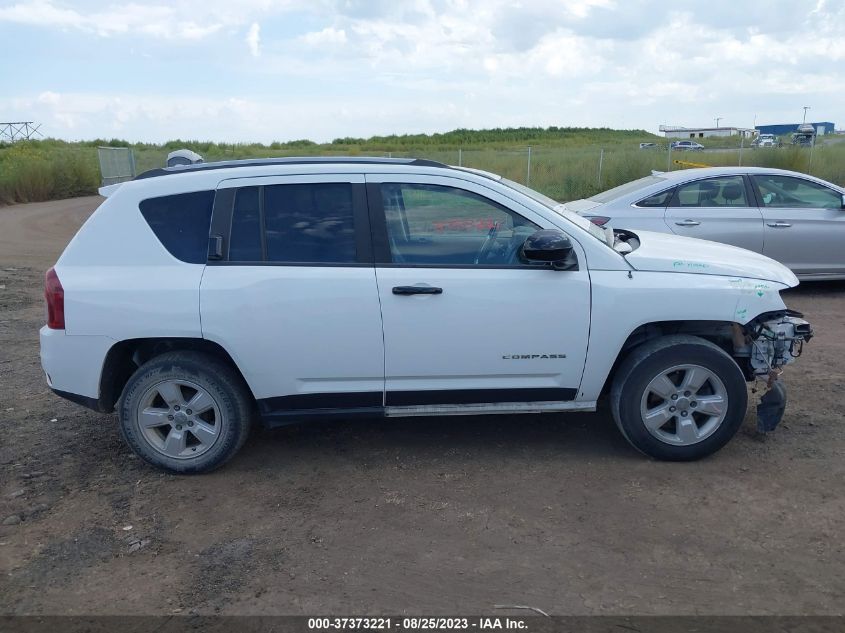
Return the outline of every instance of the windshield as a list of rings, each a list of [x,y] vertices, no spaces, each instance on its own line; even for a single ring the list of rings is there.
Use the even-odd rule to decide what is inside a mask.
[[[511,188],[512,188],[554,211],[608,246],[608,240],[606,232],[600,227],[576,213],[566,210],[563,204],[556,201],[536,191],[518,183],[502,178],[500,182]]]
[[[603,204],[627,194],[643,188],[666,180],[665,178],[655,175],[651,175],[624,184],[592,196],[590,200]]]

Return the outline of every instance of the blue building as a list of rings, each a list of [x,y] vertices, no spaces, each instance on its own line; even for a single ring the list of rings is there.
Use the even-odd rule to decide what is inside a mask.
[[[757,132],[761,134],[773,134],[777,136],[787,135],[797,131],[797,128],[802,124],[796,123],[790,124],[777,124],[756,126]],[[835,124],[831,122],[816,122],[811,124],[819,135],[826,134],[834,134]]]

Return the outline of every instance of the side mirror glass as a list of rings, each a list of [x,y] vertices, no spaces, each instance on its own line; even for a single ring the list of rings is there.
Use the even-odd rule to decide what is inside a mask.
[[[560,270],[568,270],[577,269],[573,248],[570,239],[563,232],[556,230],[539,230],[527,238],[521,249],[521,256],[524,261],[533,262],[551,263],[553,268]]]

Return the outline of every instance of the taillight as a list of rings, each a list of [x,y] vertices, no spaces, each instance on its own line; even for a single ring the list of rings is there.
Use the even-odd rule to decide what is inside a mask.
[[[47,310],[47,326],[52,329],[65,329],[64,302],[64,293],[63,288],[54,268],[50,268],[46,273],[45,284],[45,295]]]
[[[611,218],[603,216],[586,216],[591,222],[599,226],[603,226],[611,220]]]

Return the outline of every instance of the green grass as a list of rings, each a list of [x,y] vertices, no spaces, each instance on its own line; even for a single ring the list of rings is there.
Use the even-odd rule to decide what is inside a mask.
[[[207,162],[247,158],[316,155],[419,157],[491,171],[530,186],[553,198],[563,201],[582,198],[648,174],[653,170],[679,169],[684,167],[669,163],[667,150],[639,150],[639,142],[655,142],[665,147],[667,141],[641,130],[621,130],[577,128],[514,128],[489,130],[458,130],[442,134],[373,137],[369,139],[343,138],[323,145],[304,140],[268,144],[236,144],[175,140],[162,145],[129,143],[116,139],[72,143],[51,139],[0,145],[0,204],[38,201],[93,194],[100,183],[97,146],[133,147],[138,173],[164,165],[167,153],[175,149],[188,148],[201,154]],[[845,186],[845,142],[831,142],[827,139],[811,152],[809,148],[743,149],[742,164],[782,168],[808,173]],[[736,165],[740,159],[739,138],[704,139],[707,148],[720,147],[721,151],[693,152],[673,152],[670,158],[711,165]],[[531,145],[531,165],[529,181],[527,148]]]
[[[80,146],[62,143],[58,144],[45,141],[40,143],[22,143],[0,148],[0,204],[5,204],[67,198],[95,193],[100,181],[100,175],[96,152]]]
[[[503,150],[483,149],[462,151],[463,166],[488,170],[518,182],[525,183],[556,200],[565,201],[588,197],[599,192],[650,174],[652,170],[662,171],[688,168],[673,161],[677,160],[713,166],[730,166],[739,164],[740,152],[735,150],[699,152],[671,152],[671,158],[666,150],[640,150],[637,145],[616,145],[603,148],[596,146],[563,148],[551,147],[532,147],[530,181],[528,172],[527,149]],[[793,147],[757,149],[744,149],[741,154],[742,164],[791,170],[807,173],[845,187],[845,142],[819,144],[813,151],[810,164],[811,149]],[[393,153],[393,156],[415,155],[457,165],[457,150],[437,152]]]

